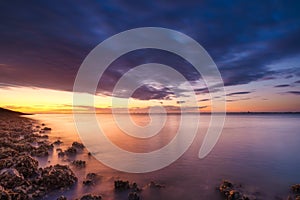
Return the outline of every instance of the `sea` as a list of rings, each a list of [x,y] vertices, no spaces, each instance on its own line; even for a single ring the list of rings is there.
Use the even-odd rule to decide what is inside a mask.
[[[44,123],[53,130],[48,133],[50,141],[61,140],[62,144],[55,147],[48,157],[39,159],[39,165],[43,167],[59,163],[69,165],[79,179],[76,185],[67,190],[52,192],[43,199],[55,199],[62,195],[72,199],[78,198],[84,194],[91,193],[99,195],[108,200],[120,200],[127,199],[128,191],[118,192],[114,190],[114,180],[127,180],[131,183],[135,182],[143,190],[140,194],[142,200],[156,200],[161,199],[180,200],[184,199],[195,200],[203,199],[220,200],[224,198],[217,189],[223,180],[229,180],[240,186],[246,194],[254,195],[259,199],[284,199],[289,195],[291,185],[300,183],[300,114],[235,114],[227,115],[220,137],[209,154],[205,157],[200,159],[198,154],[208,129],[211,125],[211,115],[185,114],[186,120],[182,123],[182,115],[177,114],[159,115],[135,114],[128,116],[121,114],[117,118],[111,114],[81,114],[80,121],[75,123],[73,114],[37,114],[27,117],[38,120],[37,124]],[[108,141],[116,147],[129,153],[142,154],[147,158],[148,154],[162,149],[174,139],[180,128],[187,137],[194,133],[191,125],[199,119],[199,125],[190,146],[169,165],[151,171],[143,172],[139,171],[141,164],[136,160],[127,158],[126,155],[113,153],[104,144]],[[163,127],[153,128],[157,133],[145,138],[134,137],[118,126],[117,122],[128,117],[133,123],[122,123],[126,130],[138,136],[141,129],[135,127],[155,126],[157,122],[164,122]],[[82,142],[87,146],[85,150],[72,157],[59,157],[56,148],[66,149],[75,141]],[[94,185],[86,186],[82,183],[89,172],[97,173],[98,179]],[[179,141],[172,152],[166,150],[165,155],[157,154],[162,157],[157,159],[159,165],[159,160],[165,161],[184,145]],[[77,168],[70,164],[73,160],[83,160],[87,163],[85,168]],[[153,160],[144,159],[143,163],[144,167],[153,165]],[[96,118],[99,130],[93,129],[91,118]],[[155,188],[148,186],[152,181],[163,187]],[[136,171],[127,172],[121,169],[123,165]],[[91,138],[92,144],[83,142],[80,138],[87,138]],[[98,144],[99,152],[88,146]],[[107,141],[98,141],[104,139],[98,134],[104,134]],[[107,164],[117,162],[119,166]],[[88,156],[90,148],[94,151]],[[80,131],[84,124],[85,131]],[[81,128],[77,128],[80,122]],[[104,163],[101,158],[105,158]]]

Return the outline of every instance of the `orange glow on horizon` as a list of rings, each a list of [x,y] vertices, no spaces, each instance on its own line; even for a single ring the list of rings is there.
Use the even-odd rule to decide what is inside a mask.
[[[73,96],[71,92],[39,88],[21,87],[8,87],[6,88],[1,88],[0,91],[1,96],[0,103],[0,107],[27,113],[72,113],[72,100]],[[227,112],[295,112],[300,110],[295,110],[295,108],[300,108],[300,103],[293,98],[288,98],[283,95],[273,94],[269,94],[264,98],[254,98],[246,100],[227,101]],[[129,109],[131,113],[147,113],[150,106],[164,106],[167,112],[175,112],[179,111],[180,106],[183,108],[189,108],[189,105],[182,105],[178,105],[175,100],[150,100],[146,101],[130,99],[129,104]],[[95,96],[95,108],[98,113],[110,113],[112,104],[111,97],[103,96]],[[210,112],[210,101],[199,102],[199,106],[203,109],[193,109],[188,112]],[[76,110],[84,112],[90,112],[90,107],[79,106]],[[208,96],[199,98],[200,99],[209,98],[209,94]]]

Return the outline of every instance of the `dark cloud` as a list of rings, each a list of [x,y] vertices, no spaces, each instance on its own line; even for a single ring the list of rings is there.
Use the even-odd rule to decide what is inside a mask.
[[[202,109],[209,107],[207,106],[201,106],[197,108]]]
[[[245,94],[249,94],[252,92],[247,91],[243,91],[241,92],[235,92],[227,94],[227,96],[241,95]]]
[[[296,95],[300,95],[300,91],[288,91],[287,93]]]
[[[300,80],[296,81],[293,83],[300,83]]]
[[[72,91],[74,80],[78,69],[85,56],[98,44],[110,36],[125,30],[138,27],[153,26],[169,28],[180,31],[196,39],[208,52],[216,62],[219,68],[226,86],[245,84],[259,80],[276,79],[277,77],[300,76],[300,65],[278,69],[270,67],[274,63],[300,55],[300,12],[300,4],[296,1],[289,2],[283,1],[200,1],[175,1],[169,2],[135,1],[131,3],[123,1],[68,1],[19,1],[15,2],[7,1],[0,1],[0,72],[1,87],[5,87],[3,83],[22,86],[48,88],[60,90]],[[136,64],[158,61],[169,65],[180,72],[190,81],[199,79],[200,75],[193,70],[191,66],[183,60],[165,52],[155,52],[150,50],[138,52],[122,57],[114,63],[101,79],[99,93],[110,95],[113,87],[116,82],[122,75]],[[167,88],[154,89],[146,85],[135,92],[135,98],[142,99],[160,99],[171,98],[171,93]],[[199,93],[209,91],[197,89]]]
[[[203,102],[211,100],[209,99],[203,99],[199,100],[199,102]]]
[[[186,102],[187,101],[181,101],[183,100],[175,102],[178,104],[182,104]]]
[[[150,86],[144,85],[140,87],[133,93],[132,97],[141,100],[149,100],[153,99],[162,100],[169,100],[173,98],[174,96],[173,92],[168,88],[160,88],[158,89]]]
[[[277,88],[287,87],[291,86],[288,84],[283,84],[279,85],[273,86]]]
[[[226,102],[233,102],[240,101],[249,100],[252,98],[242,98],[240,99],[227,99]]]

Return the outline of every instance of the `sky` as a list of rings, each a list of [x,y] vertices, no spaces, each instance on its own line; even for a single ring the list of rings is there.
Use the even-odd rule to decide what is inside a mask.
[[[73,85],[79,68],[85,58],[99,43],[120,32],[139,27],[162,27],[182,32],[195,40],[202,45],[217,65],[224,83],[226,94],[226,106],[228,112],[269,112],[300,111],[300,1],[232,1],[228,0],[208,1],[72,1],[0,1],[0,107],[27,112],[38,113],[68,112],[72,111]],[[101,112],[108,112],[112,106],[112,99],[122,100],[122,96],[113,96],[112,92],[116,83],[126,73],[138,65],[149,63],[162,63],[176,70],[185,77],[186,81],[179,82],[158,71],[144,70],[138,78],[141,85],[133,94],[129,101],[129,108],[136,112],[145,112],[151,106],[164,106],[168,111],[176,110],[180,107],[187,110],[209,112],[211,105],[211,96],[200,74],[184,59],[172,53],[156,49],[141,49],[122,55],[111,64],[101,78],[96,93],[94,94],[96,111]],[[191,84],[197,96],[198,106],[191,106],[189,96],[183,92],[187,83]],[[89,112],[91,108],[84,105],[76,105],[76,109]],[[180,97],[174,94],[174,88],[181,89]],[[147,74],[155,74],[160,77],[154,80]]]

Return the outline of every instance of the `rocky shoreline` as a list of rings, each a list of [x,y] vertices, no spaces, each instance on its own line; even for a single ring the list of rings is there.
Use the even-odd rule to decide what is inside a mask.
[[[87,161],[79,160],[73,160],[67,165],[57,164],[41,168],[37,158],[47,157],[54,150],[58,152],[58,156],[62,158],[67,157],[67,159],[79,153],[83,153],[84,145],[76,141],[73,142],[72,145],[65,150],[63,150],[58,146],[64,142],[58,139],[51,143],[48,136],[51,130],[51,128],[34,120],[17,115],[6,115],[0,114],[0,200],[29,200],[42,199],[48,194],[53,191],[61,191],[62,193],[70,189],[76,184],[81,184],[88,186],[97,184],[98,176],[92,172],[87,174],[85,180],[81,183],[78,182],[78,178],[68,165],[71,165],[78,169],[85,168]],[[137,200],[141,199],[140,194],[143,190],[135,183],[129,183],[129,181],[117,180],[114,183],[114,192],[119,193],[127,192],[129,200]],[[84,200],[96,200],[103,199],[102,195],[94,194],[85,194],[77,199]],[[155,188],[162,188],[165,186],[152,182],[146,187]],[[67,200],[66,196],[58,196],[57,200]],[[89,157],[92,154],[88,153]]]
[[[33,157],[43,157],[48,156],[58,142],[50,143],[48,140],[47,132],[52,130],[44,124],[34,126],[36,125],[36,121],[16,115],[6,115],[0,114],[0,200],[21,200],[40,199],[48,193],[52,191],[59,190],[63,191],[73,186],[78,180],[73,172],[68,165],[59,165],[61,164],[52,165],[43,168],[39,167],[39,161]],[[101,199],[101,196],[97,196],[88,194],[83,196],[79,199]],[[72,146],[72,152],[76,152],[77,148],[82,149],[83,145],[75,141]],[[82,166],[86,161],[74,161],[75,165]],[[57,199],[67,199],[64,197],[60,197]],[[64,153],[69,153],[69,149]]]

